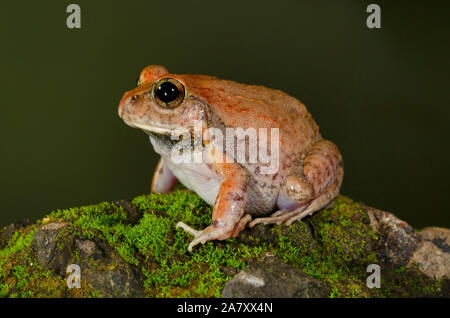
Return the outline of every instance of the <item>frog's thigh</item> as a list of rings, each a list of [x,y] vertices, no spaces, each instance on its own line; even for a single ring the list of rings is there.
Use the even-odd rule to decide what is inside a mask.
[[[167,193],[171,191],[175,185],[177,180],[173,173],[170,170],[164,163],[164,159],[160,158],[156,168],[152,179],[151,188],[151,193]]]
[[[334,199],[339,193],[340,186],[337,182],[328,188],[326,192],[320,195],[316,198],[312,200],[310,204],[306,208],[297,209],[288,214],[283,215],[283,222],[287,225],[289,225],[295,221],[300,220],[309,215],[311,215],[316,211],[321,209]]]
[[[291,175],[287,177],[282,189],[290,199],[300,203],[311,200],[326,192],[337,181],[339,187],[342,181],[343,168],[342,167],[342,157],[337,147],[331,142],[327,140],[320,140],[314,144],[305,156],[303,167],[303,173],[300,175]]]
[[[260,223],[268,224],[273,223],[281,224],[282,223],[291,224],[294,220],[299,220],[308,215],[322,208],[335,198],[339,192],[343,177],[342,157],[337,147],[332,143],[326,140],[321,140],[313,145],[306,155],[304,161],[303,173],[298,175],[291,175],[287,177],[281,189],[291,200],[298,203],[294,210],[279,210],[270,217],[256,219],[251,222],[250,227]]]

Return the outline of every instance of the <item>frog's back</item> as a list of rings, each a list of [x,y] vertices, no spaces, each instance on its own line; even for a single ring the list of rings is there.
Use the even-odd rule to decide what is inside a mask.
[[[306,108],[299,100],[281,91],[258,85],[248,85],[204,75],[183,75],[190,89],[190,94],[202,98],[209,104],[212,113],[217,115],[226,127],[256,128],[278,128],[280,132],[280,150],[284,150],[285,155],[291,155],[295,153],[302,153],[308,149],[310,145],[321,138],[319,128]]]

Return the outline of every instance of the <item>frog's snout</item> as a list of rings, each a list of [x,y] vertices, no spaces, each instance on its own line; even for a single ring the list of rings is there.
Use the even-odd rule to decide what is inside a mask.
[[[122,118],[123,118],[124,106],[129,97],[129,96],[128,92],[124,94],[119,104],[118,111],[118,115]]]
[[[135,90],[131,90],[133,91],[126,92],[123,96],[119,104],[118,110],[118,114],[122,119],[126,119],[124,117],[124,113],[127,106],[127,105],[131,106],[137,102],[139,98],[139,96],[140,95],[136,94]]]

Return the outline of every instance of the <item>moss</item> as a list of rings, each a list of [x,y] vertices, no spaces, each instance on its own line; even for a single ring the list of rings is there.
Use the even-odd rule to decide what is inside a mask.
[[[69,236],[101,239],[107,241],[125,261],[137,267],[143,273],[145,290],[148,297],[220,297],[226,282],[249,262],[269,253],[276,255],[285,262],[301,269],[310,275],[330,285],[331,289],[330,297],[391,297],[417,292],[417,288],[424,288],[430,293],[438,292],[439,284],[418,276],[405,269],[383,275],[383,289],[369,289],[366,285],[366,266],[378,262],[372,248],[378,239],[370,229],[367,216],[358,204],[340,195],[332,206],[288,227],[282,226],[258,226],[251,230],[246,230],[238,238],[211,242],[195,247],[193,254],[187,251],[191,236],[181,229],[176,229],[175,224],[181,221],[197,229],[205,228],[211,221],[211,208],[195,194],[184,189],[179,189],[170,194],[151,194],[139,196],[129,202],[133,212],[118,202],[103,202],[99,204],[50,212],[40,223],[63,221],[69,224],[58,235],[62,241]],[[4,249],[0,249],[0,296],[19,297],[35,297],[40,296],[55,297],[97,297],[102,294],[85,284],[80,289],[67,290],[63,278],[50,271],[42,271],[30,251],[30,245],[37,227],[33,225],[17,231]],[[140,216],[135,222],[130,222],[130,216],[132,212]],[[74,251],[73,259],[79,262],[81,257]],[[405,279],[399,281],[399,275]]]
[[[175,229],[175,222],[182,221],[199,229],[207,226],[211,219],[211,208],[195,194],[184,190],[179,190],[170,195],[152,194],[140,196],[134,199],[132,203],[143,216],[137,224],[127,224],[127,216],[122,207],[112,203],[104,202],[97,205],[54,211],[46,217],[46,222],[57,221],[63,221],[68,222],[73,235],[81,235],[88,238],[96,237],[106,240],[111,246],[115,248],[125,261],[140,268],[145,277],[144,287],[146,287],[148,296],[157,297],[183,297],[187,295],[194,297],[218,297],[224,284],[231,277],[224,274],[221,269],[225,267],[231,267],[238,270],[244,268],[245,264],[244,259],[255,258],[261,254],[262,248],[250,248],[246,246],[237,246],[236,240],[228,240],[226,244],[217,244],[209,242],[191,254],[187,252],[187,246],[192,238],[181,229]]]
[[[367,288],[366,283],[367,276],[366,271],[367,265],[378,262],[373,249],[376,237],[368,225],[367,216],[358,204],[343,196],[339,196],[334,202],[333,206],[316,213],[302,222],[298,222],[288,228],[284,227],[280,228],[273,227],[279,236],[278,247],[274,249],[274,253],[286,262],[298,267],[313,277],[325,282],[331,286],[332,290],[330,297],[359,297],[374,296],[374,291]]]
[[[0,250],[0,266],[4,265],[10,256],[27,248],[31,243],[34,237],[34,234],[36,230],[34,226],[24,231],[16,231],[13,235],[8,244],[4,249]]]

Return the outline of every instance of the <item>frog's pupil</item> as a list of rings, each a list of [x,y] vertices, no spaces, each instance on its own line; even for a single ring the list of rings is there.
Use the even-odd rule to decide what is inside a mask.
[[[164,82],[159,85],[156,91],[156,95],[161,101],[165,103],[169,103],[175,100],[176,100],[180,93],[176,85],[170,82]]]

